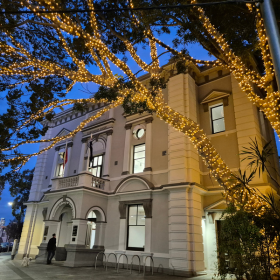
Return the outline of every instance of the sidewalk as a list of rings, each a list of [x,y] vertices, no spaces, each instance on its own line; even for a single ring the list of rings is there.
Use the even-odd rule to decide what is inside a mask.
[[[189,278],[166,275],[161,273],[155,273],[152,275],[148,271],[144,278],[143,273],[139,274],[135,271],[133,271],[131,276],[126,269],[121,269],[118,274],[115,269],[109,268],[107,272],[103,267],[96,270],[92,267],[73,268],[63,267],[58,263],[57,264],[54,260],[54,264],[50,266],[41,264],[37,264],[32,260],[29,267],[21,267],[21,261],[17,260],[11,260],[10,253],[0,253],[0,280],[53,280],[57,279],[64,280],[84,280],[82,279],[91,280],[91,279],[98,280],[109,280],[116,279],[121,280],[129,278],[139,279],[140,280],[149,278],[151,280],[211,280],[213,276],[209,275],[201,276]]]

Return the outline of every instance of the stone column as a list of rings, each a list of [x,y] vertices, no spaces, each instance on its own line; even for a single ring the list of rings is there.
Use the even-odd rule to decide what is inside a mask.
[[[105,153],[103,167],[104,167],[103,172],[103,177],[109,177],[110,169],[111,154],[112,142],[112,138],[113,130],[111,130],[107,132],[107,133],[106,152]]]
[[[123,170],[122,175],[126,175],[130,173],[129,171],[130,169],[130,160],[131,142],[131,130],[132,124],[129,124],[125,125],[126,132],[125,139],[124,155],[123,160]]]
[[[52,185],[52,178],[56,177],[56,171],[58,158],[59,154],[59,149],[61,148],[57,147],[55,149],[55,153],[53,163],[51,174],[50,179],[49,185]]]
[[[146,124],[146,133],[145,150],[145,165],[144,172],[147,171],[152,171],[152,166],[151,162],[152,156],[152,125],[153,117],[151,117],[145,120]]]
[[[87,148],[87,139],[82,139],[82,145],[81,152],[80,156],[79,165],[78,173],[82,173],[80,172],[87,170],[84,165],[85,165],[85,152]]]
[[[72,141],[71,143],[67,144],[68,156],[67,162],[65,168],[64,173],[64,177],[70,176],[69,175],[69,170],[71,158],[71,154],[73,143]],[[65,151],[66,153],[66,150]]]
[[[106,223],[102,222],[96,222],[96,231],[95,238],[94,247],[99,247],[97,248],[103,249],[104,247],[104,239],[105,235]]]

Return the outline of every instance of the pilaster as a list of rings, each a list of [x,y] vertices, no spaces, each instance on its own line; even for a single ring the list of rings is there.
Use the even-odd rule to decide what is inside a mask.
[[[146,120],[146,133],[145,150],[145,166],[144,171],[152,171],[152,126],[153,118],[151,117],[147,119]]]
[[[193,189],[187,187],[170,190],[169,197],[169,241],[170,263],[170,268],[175,268],[175,270],[182,271],[187,275],[192,275],[199,271],[204,270],[203,242],[202,238],[201,218],[201,199],[200,195],[193,192]]]
[[[169,162],[169,183],[190,182],[195,182],[200,183],[199,157],[197,151],[187,136],[180,132],[179,132],[170,126],[168,128],[168,140]],[[168,103],[171,107],[185,116],[197,122],[197,97],[195,81],[187,74],[180,74],[170,78],[168,85]]]
[[[238,149],[240,154],[244,147],[249,147],[249,143],[256,139],[260,147],[262,147],[262,143],[261,136],[258,113],[257,108],[248,98],[244,92],[241,89],[236,79],[231,75],[232,90],[233,96],[234,110],[236,125],[237,137]],[[243,156],[239,156],[240,162],[240,169],[245,170],[249,161],[242,161]],[[253,183],[261,183],[268,180],[265,179],[265,174],[263,177],[255,176]]]
[[[81,150],[79,162],[79,167],[78,171],[79,173],[86,170],[85,165],[85,154],[87,146],[87,140],[82,139],[84,140],[82,140],[82,145]]]
[[[103,177],[109,177],[110,167],[111,156],[112,142],[112,135],[113,131],[111,131],[107,133],[106,150],[105,154],[104,161]]]
[[[45,151],[45,152],[37,156],[37,162],[36,162],[34,174],[32,183],[29,196],[29,201],[39,201],[42,195],[42,191],[41,193],[43,178],[44,180],[46,161],[47,161],[48,151]],[[51,138],[52,128],[49,128],[45,136],[42,137],[42,140]],[[40,145],[39,149],[40,151],[49,146],[49,142],[41,142]]]
[[[122,175],[126,175],[130,173],[129,171],[130,169],[130,159],[131,141],[131,130],[132,124],[129,124],[125,125],[126,132],[125,137],[124,157],[123,158],[123,170]]]

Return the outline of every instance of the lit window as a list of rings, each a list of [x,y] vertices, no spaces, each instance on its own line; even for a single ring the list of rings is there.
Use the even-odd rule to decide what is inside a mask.
[[[133,173],[138,173],[143,172],[143,171],[145,167],[145,144],[140,144],[142,145],[138,145],[134,146],[133,161]]]
[[[145,241],[145,212],[143,206],[144,205],[130,205],[128,208],[128,229],[127,246],[127,250],[131,250],[144,251]]]
[[[218,105],[220,106],[212,107],[211,110],[211,118],[212,132],[213,134],[225,131],[224,113],[223,106],[224,105]]]
[[[59,163],[57,167],[57,176],[59,177],[63,177],[64,176],[64,172],[63,163]]]
[[[89,165],[89,167],[90,165],[89,170],[92,174],[93,175],[97,177],[101,177],[102,173],[102,155],[99,156],[93,157],[92,163],[91,161]]]

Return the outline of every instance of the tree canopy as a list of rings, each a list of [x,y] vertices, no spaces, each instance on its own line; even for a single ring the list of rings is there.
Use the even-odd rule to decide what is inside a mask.
[[[74,0],[58,1],[51,0],[29,1],[15,1],[1,0],[1,9],[6,12],[0,14],[0,47],[1,51],[0,66],[0,90],[4,92],[8,105],[8,111],[0,116],[2,168],[11,164],[13,169],[21,168],[32,156],[36,156],[51,148],[58,142],[73,136],[88,123],[112,108],[122,105],[127,112],[149,110],[164,121],[188,136],[197,149],[214,178],[230,193],[232,186],[227,182],[231,172],[198,124],[174,110],[166,104],[162,94],[166,81],[161,76],[159,47],[172,54],[180,66],[188,64],[221,66],[229,69],[238,81],[244,93],[263,111],[275,130],[280,134],[279,109],[279,93],[275,87],[273,66],[259,8],[252,4],[208,6],[203,9],[197,6],[182,10],[179,5],[191,3],[187,1],[108,1]],[[47,131],[47,126],[43,127],[40,122],[44,119],[51,121],[56,108],[72,104],[79,108],[89,103],[107,103],[103,109],[83,122],[67,136],[36,140]],[[76,83],[94,83],[100,86],[95,98],[81,99],[63,99]],[[186,45],[191,42],[198,42],[217,59],[212,61],[204,61],[190,56]],[[16,149],[25,143],[51,143],[36,153],[24,156]],[[132,61],[137,64],[139,69],[150,74],[150,89],[144,87],[128,65]],[[133,10],[134,7],[167,6],[178,6],[178,8],[148,10]],[[146,63],[138,54],[138,48],[145,48],[150,57]],[[172,47],[160,36],[165,33],[174,36]],[[115,71],[116,67],[123,73],[121,78]],[[59,12],[68,10],[76,10],[76,12]],[[77,10],[91,10],[82,13]],[[7,151],[14,151],[8,157]],[[33,13],[21,13],[29,10]]]

